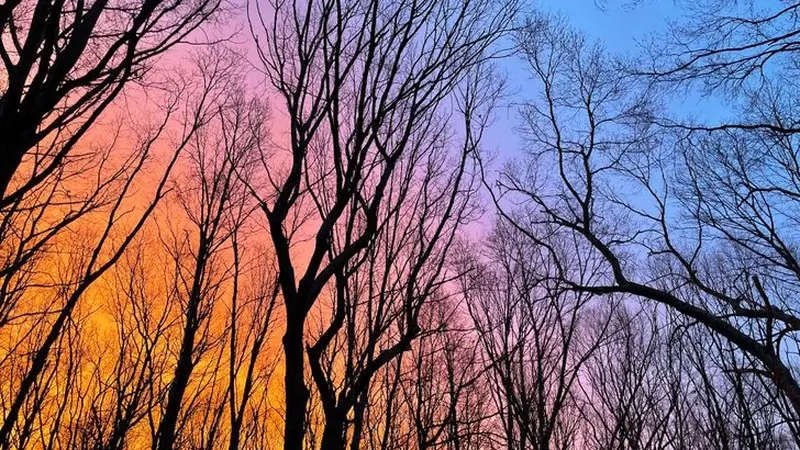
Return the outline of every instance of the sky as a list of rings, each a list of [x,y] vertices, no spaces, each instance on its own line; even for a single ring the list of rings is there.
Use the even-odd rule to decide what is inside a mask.
[[[527,4],[536,11],[563,16],[570,25],[586,35],[589,39],[601,42],[609,53],[617,55],[636,53],[638,44],[647,38],[649,34],[666,31],[668,20],[679,18],[682,12],[679,2],[691,0],[531,0]],[[507,85],[507,99],[499,104],[494,112],[495,119],[485,141],[488,150],[503,160],[511,158],[518,153],[523,144],[519,136],[518,102],[532,99],[528,70],[522,61],[513,57],[499,61],[498,68],[505,78]],[[285,120],[276,120],[277,128],[272,132],[276,137],[285,136],[289,130],[282,129],[279,125],[289,123]],[[282,108],[273,108],[273,114],[280,116]],[[280,103],[281,99],[274,97],[271,102]],[[255,56],[250,55],[256,65]]]
[[[563,16],[568,24],[586,35],[590,40],[599,41],[611,55],[635,55],[650,36],[667,32],[670,21],[684,21],[688,12],[687,8],[696,5],[692,0],[534,0],[530,7],[541,12]],[[695,92],[674,98],[668,106],[673,114],[712,123],[721,121],[736,113],[736,107],[719,97],[711,97]],[[496,110],[497,119],[489,135],[490,147],[504,157],[513,154],[522,146],[515,128],[519,123],[517,112],[513,105]],[[526,99],[526,86],[529,76],[525,67],[519,60],[510,59],[500,62],[500,70],[506,75],[510,98],[517,100]],[[781,0],[745,0],[728,4],[742,13],[750,9],[763,13],[780,9]]]
[[[672,0],[640,0],[637,5],[631,5],[631,0],[605,0],[601,8],[595,0],[538,0],[530,5],[536,12],[563,17],[567,24],[585,35],[591,41],[599,41],[609,53],[617,55],[631,54],[637,52],[637,46],[651,34],[666,31],[669,18],[678,18],[682,9]],[[528,100],[537,100],[538,94],[526,63],[515,57],[498,60],[497,69],[506,80],[506,97],[495,107],[493,120],[484,138],[484,155],[491,155],[488,171],[490,177],[494,176],[502,166],[520,156],[520,152],[526,146],[521,135],[519,112],[519,103]],[[492,213],[483,216],[468,232],[474,238],[485,235],[492,227],[495,217]]]
[[[634,6],[630,0],[606,0],[601,4],[593,0],[540,0],[532,5],[537,10],[545,13],[563,16],[570,25],[587,36],[591,40],[600,41],[609,53],[620,55],[637,53],[638,45],[651,34],[666,31],[669,19],[678,19],[683,11],[673,0],[641,0]],[[517,59],[512,58],[500,62],[499,69],[506,79],[508,90],[509,102],[495,111],[495,120],[488,136],[488,147],[502,159],[512,157],[522,145],[517,128],[519,124],[518,114],[513,100],[531,98],[526,85],[529,81],[529,75],[524,64]]]
[[[539,7],[544,10],[565,15],[573,26],[585,33],[591,37],[603,41],[610,51],[623,52],[635,50],[636,40],[644,37],[650,33],[664,30],[668,19],[678,17],[682,10],[671,0],[645,0],[636,5],[631,5],[629,1],[613,0],[608,0],[600,7],[594,0],[540,0]]]

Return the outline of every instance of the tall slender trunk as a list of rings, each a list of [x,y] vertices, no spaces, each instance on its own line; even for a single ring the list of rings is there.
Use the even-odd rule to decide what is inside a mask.
[[[361,396],[355,406],[354,410],[353,429],[352,440],[350,444],[350,450],[359,450],[360,446],[360,442],[363,431],[364,414],[368,397],[368,391],[365,391]]]
[[[203,296],[202,289],[202,280],[208,258],[208,238],[201,237],[191,290],[189,294],[189,299],[185,316],[186,317],[182,341],[177,364],[175,370],[173,379],[168,392],[167,403],[159,424],[155,440],[152,448],[156,450],[172,450],[174,445],[178,418],[187,386],[194,367],[193,359],[194,355],[196,334],[199,327],[199,307]]]
[[[326,414],[325,417],[326,421],[323,433],[321,445],[321,450],[345,450],[346,445],[344,436],[345,420],[344,414],[340,412],[337,407],[337,411]]]
[[[186,324],[177,366],[175,370],[173,381],[169,388],[167,403],[157,431],[157,439],[153,446],[158,450],[172,450],[175,440],[175,434],[178,417],[183,399],[193,368],[193,362],[194,344],[196,332],[196,313],[197,305],[189,305],[194,313],[193,317],[187,314]]]
[[[286,411],[284,433],[284,450],[303,450],[303,445],[305,430],[306,411],[309,394],[304,378],[304,361],[303,336],[305,316],[303,312],[297,310],[303,308],[287,308],[287,324],[286,331],[283,337],[283,343],[285,358],[285,389]]]
[[[26,139],[20,135],[20,130],[14,130],[14,125],[10,123],[0,127],[0,140],[4,140],[5,142],[0,143],[0,207],[6,206],[4,200],[6,196],[8,188],[15,173],[21,164],[24,153],[20,148],[19,141]]]

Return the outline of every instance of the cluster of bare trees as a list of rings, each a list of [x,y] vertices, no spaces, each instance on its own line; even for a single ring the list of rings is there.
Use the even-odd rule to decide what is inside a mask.
[[[666,309],[649,314],[662,320],[677,313],[681,324],[668,326],[670,345],[663,364],[649,337],[635,345],[641,347],[620,367],[634,372],[621,378],[591,375],[599,384],[589,391],[592,396],[605,391],[622,398],[632,388],[644,396],[629,405],[639,415],[631,424],[618,425],[607,438],[619,441],[634,429],[639,437],[646,423],[648,448],[718,447],[723,448],[797,447],[797,415],[800,410],[797,364],[797,247],[796,236],[798,161],[795,123],[796,21],[800,4],[784,1],[767,10],[725,1],[703,2],[688,22],[674,27],[653,46],[652,56],[643,62],[618,63],[560,21],[539,17],[529,21],[518,35],[519,48],[534,77],[538,95],[522,108],[527,147],[524,157],[503,171],[491,188],[505,225],[524,235],[549,262],[541,280],[575,296],[584,295],[640,301]],[[701,123],[666,114],[675,98],[703,102],[703,94],[725,99],[727,111],[713,123]],[[674,434],[688,423],[698,434]],[[662,385],[661,393],[645,394],[638,383],[649,389]],[[649,360],[665,365],[649,375]],[[653,434],[653,423],[660,423],[663,429]],[[654,412],[638,405],[653,403]]]
[[[245,4],[200,0],[71,1],[17,0],[0,5],[0,361],[0,446],[4,449],[363,449],[784,449],[800,447],[800,377],[796,363],[800,317],[794,299],[800,274],[795,233],[799,177],[794,94],[798,3],[782,2],[776,10],[741,9],[726,0],[709,1],[641,60],[620,62],[556,18],[533,14],[518,0],[258,0]],[[526,148],[499,171],[483,158],[493,110],[504,95],[497,60],[521,57],[531,75],[519,108]],[[698,123],[669,113],[671,99],[688,94],[725,95],[736,112],[718,123]],[[474,225],[490,204],[496,220],[481,243],[470,243]],[[250,25],[236,33],[241,17]]]

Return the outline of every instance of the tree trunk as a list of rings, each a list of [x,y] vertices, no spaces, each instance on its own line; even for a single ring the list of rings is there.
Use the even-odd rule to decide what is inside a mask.
[[[338,411],[332,413],[326,414],[326,421],[321,444],[321,450],[345,450],[344,427],[344,416]]]
[[[286,410],[284,434],[284,450],[303,450],[303,444],[305,432],[306,407],[309,395],[308,390],[305,385],[304,374],[304,362],[303,339],[304,318],[301,312],[287,307],[287,327],[283,339],[283,343],[285,358],[285,390]]]
[[[192,304],[190,308],[185,329],[178,362],[175,372],[174,378],[169,390],[167,404],[160,422],[157,434],[157,440],[154,444],[157,450],[172,450],[175,440],[175,431],[183,397],[187,387],[193,368],[194,343],[196,331],[197,304]]]

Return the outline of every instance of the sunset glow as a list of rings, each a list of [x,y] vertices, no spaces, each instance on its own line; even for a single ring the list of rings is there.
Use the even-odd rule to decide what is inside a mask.
[[[800,108],[796,99],[800,2],[703,0],[697,2],[468,0],[6,0],[0,14],[0,449],[292,450],[799,450],[800,444],[800,187]]]

